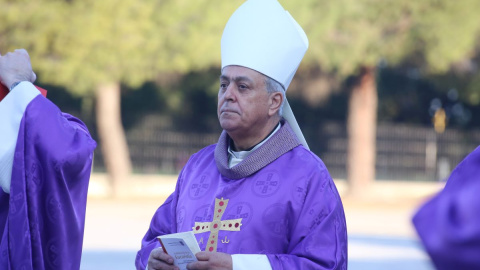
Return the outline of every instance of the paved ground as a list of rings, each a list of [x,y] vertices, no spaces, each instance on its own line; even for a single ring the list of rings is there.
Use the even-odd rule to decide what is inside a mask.
[[[378,182],[360,198],[350,198],[345,195],[345,185],[343,181],[337,181],[338,189],[342,195],[347,219],[347,224],[349,235],[349,270],[405,269],[418,270],[434,270],[431,265],[419,242],[411,225],[410,219],[415,210],[423,200],[441,188],[442,184],[393,182]],[[90,187],[90,196],[88,201],[83,253],[81,269],[87,270],[114,269],[119,270],[134,269],[134,259],[142,238],[148,228],[150,220],[157,207],[164,201],[166,197],[174,188],[175,177],[139,176],[135,178],[135,184],[121,190],[122,197],[110,198],[107,194],[106,181],[103,175],[94,175]]]

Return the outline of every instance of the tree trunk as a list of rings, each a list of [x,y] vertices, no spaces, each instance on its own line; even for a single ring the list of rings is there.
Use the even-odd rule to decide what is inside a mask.
[[[96,106],[97,114],[97,127],[105,166],[110,179],[110,183],[114,194],[118,193],[119,189],[128,179],[131,173],[131,164],[128,147],[124,130],[121,122],[120,95],[120,87],[118,83],[112,83],[99,85],[97,92],[97,101]]]
[[[377,92],[375,76],[375,68],[371,67],[362,67],[351,88],[351,93],[349,103],[349,108],[347,121],[348,141],[347,170],[347,177],[350,195],[357,196],[367,195],[369,187],[375,179],[376,136],[377,104]]]

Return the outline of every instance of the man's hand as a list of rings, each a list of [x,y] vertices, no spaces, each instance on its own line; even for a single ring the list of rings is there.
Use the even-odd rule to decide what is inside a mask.
[[[233,263],[231,255],[229,254],[217,252],[200,252],[195,255],[199,261],[191,263],[187,265],[187,269],[192,270],[233,270],[232,262]]]
[[[27,51],[23,49],[18,49],[13,52],[14,53],[10,52],[5,55],[4,56],[0,55],[0,82],[7,87],[10,88],[14,83],[24,81],[28,81],[33,83],[36,79],[36,74],[33,72],[32,67],[30,62],[30,58]]]
[[[148,262],[148,270],[179,270],[179,268],[178,267],[173,265],[173,261],[174,261],[173,257],[169,255],[162,250],[162,248],[157,248],[152,250],[149,257]]]

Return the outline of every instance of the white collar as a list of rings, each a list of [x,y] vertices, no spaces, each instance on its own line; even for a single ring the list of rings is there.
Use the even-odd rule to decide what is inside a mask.
[[[267,138],[263,140],[250,150],[246,151],[233,151],[229,144],[228,148],[229,164],[229,168],[231,168],[243,161],[245,158],[262,145],[268,140],[280,129],[281,125],[279,122],[277,126],[274,130]]]

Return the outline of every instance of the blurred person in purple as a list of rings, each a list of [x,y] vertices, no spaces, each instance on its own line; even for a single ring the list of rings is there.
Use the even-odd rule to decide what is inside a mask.
[[[32,69],[28,52],[22,49],[0,56],[0,83],[7,87],[9,92],[0,102],[0,230],[1,234],[0,247],[0,269],[23,269],[27,270],[52,269],[79,269],[82,250],[87,194],[93,154],[96,143],[91,137],[85,125],[78,119],[68,114],[62,113],[59,108],[43,96],[33,84],[36,76]]]
[[[444,189],[431,199],[424,204],[413,217],[413,223],[424,246],[435,266],[439,270],[449,270],[453,269],[470,270],[476,270],[480,269],[480,147],[477,147],[474,151],[467,156],[453,171],[448,179]]]
[[[137,269],[177,269],[173,264],[173,257],[163,252],[156,236],[192,230],[202,251],[196,254],[198,261],[188,264],[187,269],[347,269],[347,237],[345,216],[341,200],[330,174],[322,161],[309,150],[301,131],[285,98],[285,93],[308,47],[308,40],[303,30],[291,16],[276,0],[248,0],[231,16],[224,30],[221,42],[222,67],[219,85],[217,115],[223,131],[217,143],[201,150],[191,157],[179,175],[175,191],[157,210],[144,237],[135,262]]]

